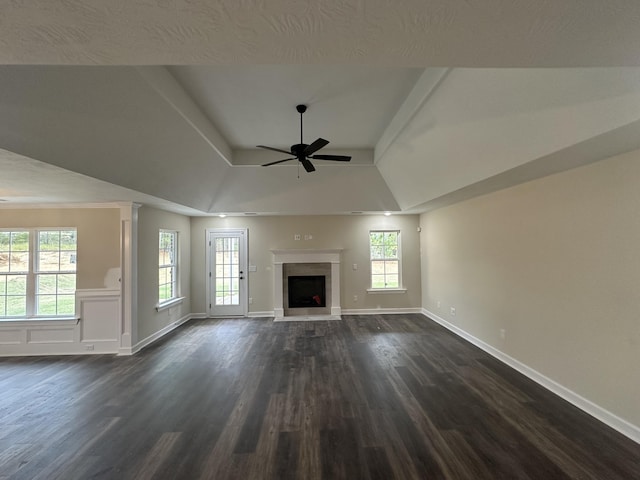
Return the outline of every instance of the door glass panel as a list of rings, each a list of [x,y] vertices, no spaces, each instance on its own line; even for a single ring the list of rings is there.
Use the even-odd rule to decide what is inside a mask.
[[[239,287],[238,283],[239,265],[238,253],[240,237],[227,237],[225,238],[217,238],[215,244],[215,259],[216,263],[215,268],[215,305],[239,305]]]

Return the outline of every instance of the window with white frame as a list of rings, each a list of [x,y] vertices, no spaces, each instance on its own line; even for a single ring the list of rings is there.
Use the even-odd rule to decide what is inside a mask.
[[[11,318],[72,316],[75,312],[76,269],[77,249],[77,229],[66,229],[38,229],[0,231],[0,317]]]
[[[371,287],[373,289],[398,289],[402,288],[400,261],[400,232],[396,230],[376,230],[370,232]]]
[[[159,305],[178,298],[178,284],[177,280],[178,276],[178,235],[176,231],[162,230],[159,233]]]

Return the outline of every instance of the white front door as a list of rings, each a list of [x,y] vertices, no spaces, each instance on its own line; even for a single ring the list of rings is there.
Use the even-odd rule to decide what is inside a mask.
[[[207,300],[209,307],[208,314],[212,316],[246,316],[248,300],[247,249],[247,229],[207,229],[207,263],[208,291]]]

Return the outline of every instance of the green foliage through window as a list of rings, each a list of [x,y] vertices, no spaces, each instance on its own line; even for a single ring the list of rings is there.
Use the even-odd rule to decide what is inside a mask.
[[[77,252],[77,233],[75,229],[51,229],[45,230],[0,231],[0,317],[20,317],[73,315],[75,311],[76,272]]]
[[[71,230],[55,230],[39,231],[37,248],[38,254],[38,272],[36,284],[36,309],[37,315],[71,315],[75,313],[76,266],[77,246],[76,229]]]
[[[215,284],[216,296],[214,301],[216,305],[238,305],[240,301],[239,292],[239,258],[240,241],[239,237],[218,237],[215,242]]]
[[[158,293],[159,303],[166,302],[178,296],[177,287],[177,232],[161,230],[159,234],[159,272]]]
[[[371,281],[371,288],[376,289],[389,289],[401,287],[400,280],[399,235],[399,231],[370,231],[370,238]]]

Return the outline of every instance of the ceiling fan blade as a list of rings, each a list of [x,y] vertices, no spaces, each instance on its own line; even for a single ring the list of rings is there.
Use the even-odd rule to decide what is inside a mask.
[[[296,158],[287,158],[289,159],[285,159],[277,161],[276,161],[261,165],[262,166],[264,167],[273,165],[282,163],[288,161],[292,160],[296,160]]]
[[[305,156],[307,156],[311,155],[331,142],[324,139],[320,138],[319,138],[311,144],[307,146],[303,152]]]
[[[351,160],[351,156],[331,155],[315,155],[311,157],[315,160],[323,160],[338,161],[342,161],[347,162]]]
[[[307,172],[311,172],[315,171],[315,169],[313,165],[307,158],[300,160],[303,166]]]
[[[261,148],[270,150],[282,153],[289,155],[290,155],[294,154],[290,151],[287,151],[280,149],[262,145],[257,145],[258,148]]]

